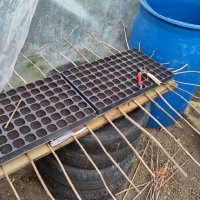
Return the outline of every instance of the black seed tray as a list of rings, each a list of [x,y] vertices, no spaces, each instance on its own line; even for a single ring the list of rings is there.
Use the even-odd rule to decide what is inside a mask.
[[[153,75],[163,82],[163,83],[168,81],[173,78],[173,74],[164,67],[157,63],[153,60],[138,50],[136,49],[132,49],[125,52],[122,52],[90,63],[84,64],[78,67],[67,70],[63,72],[63,75],[66,79],[83,97],[89,101],[91,106],[97,111],[97,115],[103,113],[130,100],[135,97],[157,86],[157,84],[153,81],[145,74],[143,74],[142,89],[140,90],[137,84],[137,75],[138,69],[145,70]]]
[[[29,84],[11,90],[6,93],[0,93],[0,164],[1,164],[19,155],[28,151],[37,146],[47,142],[56,137],[72,129],[85,123],[94,118],[97,115],[93,109],[68,83],[62,76],[58,75],[53,76]],[[5,129],[5,125],[20,99],[23,99],[18,109],[10,123],[7,129]]]

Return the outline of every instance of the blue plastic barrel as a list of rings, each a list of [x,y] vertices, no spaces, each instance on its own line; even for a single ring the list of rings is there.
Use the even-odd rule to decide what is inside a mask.
[[[146,53],[148,55],[153,57],[153,59],[160,63],[168,63],[163,65],[168,68],[173,68],[175,70],[188,63],[188,66],[181,71],[196,70],[200,70],[200,0],[140,0],[140,6],[135,19],[130,41],[130,47],[140,48],[142,52]],[[172,92],[170,92],[164,95],[164,97],[181,115],[187,106],[186,102]],[[200,82],[200,74],[192,73],[186,73],[184,74],[179,74],[175,75],[175,80],[182,82],[197,84]],[[165,127],[170,125],[174,122],[153,104],[151,105],[151,114],[158,119]],[[159,97],[155,100],[170,114],[176,119],[178,119],[178,117]],[[179,84],[179,87],[193,94],[198,87],[194,86]],[[175,89],[179,94],[189,101],[192,96],[182,91]],[[154,120],[150,119],[147,126],[153,128],[158,128],[159,126]]]

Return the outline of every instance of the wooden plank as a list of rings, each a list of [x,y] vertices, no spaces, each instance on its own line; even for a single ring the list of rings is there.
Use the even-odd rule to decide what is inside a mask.
[[[8,162],[3,165],[4,169],[7,173],[8,174],[10,174],[22,168],[30,163],[29,159],[26,155],[22,155]],[[49,149],[46,144],[40,146],[35,149],[31,150],[28,154],[32,160],[36,160],[50,153],[51,153]],[[99,117],[93,120],[87,124],[88,127],[93,130],[97,129],[108,123],[106,119],[102,116],[99,116]],[[138,106],[132,101],[131,101],[127,103],[119,106],[123,111],[127,113],[137,108]],[[106,113],[106,114],[112,121],[122,116],[121,111],[120,113],[118,109],[114,108]],[[144,95],[142,95],[135,98],[134,98],[137,102],[141,104],[141,105],[149,101],[149,99]],[[61,143],[52,149],[56,150],[74,141],[73,137],[72,137]],[[157,87],[157,90],[162,94],[163,94],[169,91],[165,85],[160,85],[162,86]],[[157,93],[154,90],[146,92],[150,97],[155,98],[157,97]],[[79,138],[84,136],[88,134],[88,130],[85,130],[76,136]],[[1,167],[0,169],[0,179],[4,177],[5,176],[3,171]],[[80,127],[73,130],[75,132],[84,127]],[[174,84],[174,88],[176,86],[174,82],[170,82],[170,85]]]

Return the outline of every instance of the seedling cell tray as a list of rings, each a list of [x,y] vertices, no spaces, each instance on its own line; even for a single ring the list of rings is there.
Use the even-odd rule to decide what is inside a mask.
[[[153,80],[148,77],[146,73],[143,74],[142,83],[142,89],[139,88],[137,84],[137,76],[138,70],[149,72],[162,82],[164,83],[172,79],[173,75],[172,73],[161,65],[155,62],[155,61],[136,49],[132,49],[125,52],[123,52],[89,63],[81,65],[81,66],[64,71],[63,74],[64,78],[89,102],[92,107],[96,110],[97,114],[101,114],[130,100],[137,96],[138,96],[156,87],[157,85]]]
[[[61,75],[55,75],[47,78],[11,90],[6,93],[0,93],[0,164],[1,164],[44,143],[46,143],[52,139],[74,128],[86,123],[91,119],[95,118],[96,114],[92,107],[75,91]],[[4,127],[20,99],[22,100],[12,120],[7,128]]]

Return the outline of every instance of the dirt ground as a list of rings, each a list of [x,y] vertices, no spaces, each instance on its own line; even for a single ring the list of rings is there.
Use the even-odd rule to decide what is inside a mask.
[[[193,161],[189,160],[187,164],[183,168],[188,175],[187,179],[181,174],[179,172],[165,185],[161,191],[159,199],[163,200],[167,199],[168,200],[196,200],[200,199],[200,169]],[[33,170],[29,165],[11,176],[14,185],[22,200],[49,200],[49,199],[40,184]],[[200,163],[200,137],[195,133],[186,125],[181,121],[182,129],[174,125],[168,128],[175,136],[191,153],[195,152],[194,156]],[[165,134],[163,130],[149,130],[163,145],[169,152],[172,156],[178,149],[178,146]],[[0,181],[0,200],[15,200],[14,196],[8,184],[5,179]],[[150,176],[146,174],[146,170],[142,167],[141,167],[135,179],[135,184],[138,185],[146,182],[150,180]],[[189,158],[185,155],[181,150],[175,158],[175,159],[180,165]],[[166,156],[159,150],[158,156],[159,163],[158,168],[162,167],[167,160]],[[152,151],[150,146],[146,153],[144,159],[150,166]],[[138,151],[141,155],[147,143],[147,138],[144,137],[139,147]],[[129,192],[127,199],[132,199],[137,194],[134,192]],[[137,198],[142,200],[146,198],[149,188],[147,188],[142,197]],[[156,146],[153,149],[154,161],[155,165],[155,157],[157,150]],[[134,163],[132,173],[139,162],[135,160]]]

